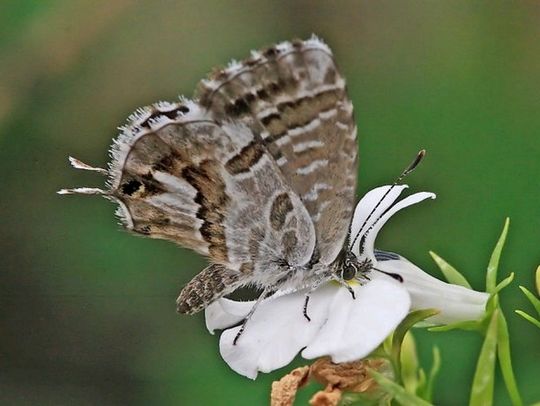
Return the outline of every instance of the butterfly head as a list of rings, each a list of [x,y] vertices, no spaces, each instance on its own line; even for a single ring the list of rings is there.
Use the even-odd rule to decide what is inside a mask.
[[[366,276],[372,268],[373,265],[371,260],[367,258],[360,260],[353,252],[349,251],[345,254],[345,258],[342,265],[339,269],[339,275],[343,280],[348,281],[359,278],[366,279]]]

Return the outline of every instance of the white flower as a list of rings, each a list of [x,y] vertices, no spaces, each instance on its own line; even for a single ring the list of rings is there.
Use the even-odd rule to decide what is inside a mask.
[[[303,307],[307,290],[288,292],[278,291],[272,296],[262,301],[248,322],[245,330],[235,346],[232,342],[240,328],[238,325],[246,316],[255,302],[240,302],[227,299],[220,299],[209,306],[205,311],[207,327],[212,334],[215,329],[225,329],[220,338],[220,351],[223,358],[233,370],[254,380],[259,372],[269,372],[287,365],[301,352],[302,357],[309,359],[329,355],[335,363],[357,360],[366,356],[378,347],[412,309],[437,308],[441,313],[427,320],[435,324],[478,319],[483,315],[488,294],[445,283],[430,276],[400,255],[374,250],[374,242],[378,232],[391,216],[403,208],[435,196],[431,193],[416,193],[394,204],[406,186],[396,186],[381,200],[391,186],[384,186],[372,190],[363,197],[356,207],[350,234],[354,236],[365,222],[363,230],[372,228],[365,239],[361,258],[368,258],[380,272],[372,270],[369,275],[370,281],[361,285],[357,282],[349,282],[356,295],[354,299],[349,291],[335,282],[326,283],[311,293],[308,310],[310,322],[303,316]],[[351,249],[359,256],[359,238]],[[368,214],[377,206],[370,218]]]
[[[464,321],[481,319],[485,312],[485,307],[489,297],[488,293],[475,291],[462,286],[450,284],[439,280],[426,273],[405,258],[400,257],[396,260],[379,261],[378,268],[387,272],[400,275],[403,279],[403,285],[411,299],[411,309],[415,310],[432,308],[438,309],[440,313],[426,320],[433,324],[449,324]]]

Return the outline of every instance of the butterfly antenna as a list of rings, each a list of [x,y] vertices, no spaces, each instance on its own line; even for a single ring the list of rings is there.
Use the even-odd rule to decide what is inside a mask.
[[[424,157],[426,153],[425,149],[421,149],[417,154],[415,158],[405,169],[398,177],[391,186],[377,203],[369,214],[366,218],[363,223],[350,246],[353,247],[360,235],[363,229],[369,220],[380,205],[391,191],[396,186],[409,174],[417,167]]]

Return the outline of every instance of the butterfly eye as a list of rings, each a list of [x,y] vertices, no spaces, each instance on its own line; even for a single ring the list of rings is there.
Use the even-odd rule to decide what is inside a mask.
[[[345,264],[342,273],[342,278],[347,281],[352,279],[355,278],[357,272],[357,268],[354,264],[349,262]]]

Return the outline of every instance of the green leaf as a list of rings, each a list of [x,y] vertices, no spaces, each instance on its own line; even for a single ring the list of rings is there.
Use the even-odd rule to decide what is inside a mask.
[[[418,373],[418,380],[419,388],[425,388],[427,380],[425,371],[421,368],[419,368]],[[423,396],[420,397],[422,397],[425,399],[427,399]]]
[[[519,406],[523,405],[517,386],[512,366],[509,335],[507,323],[503,313],[500,309],[498,313],[497,336],[497,347],[499,363],[502,372],[506,387],[512,403],[515,406]]]
[[[418,322],[435,315],[440,312],[436,309],[424,309],[414,311],[408,314],[395,330],[393,335],[392,342],[391,358],[395,369],[396,376],[401,379],[401,353],[402,343],[407,332],[411,328]]]
[[[495,309],[493,313],[488,327],[483,345],[479,356],[471,390],[470,402],[469,406],[488,406],[492,405],[493,401],[494,375],[497,345],[498,318],[499,310]]]
[[[508,231],[510,221],[509,218],[506,218],[503,230],[495,247],[493,251],[488,265],[486,277],[486,291],[489,293],[494,293],[496,287],[497,273],[498,268],[502,250],[504,246]]]
[[[521,316],[525,319],[530,322],[537,327],[540,328],[540,320],[538,320],[526,313],[520,310],[515,310],[516,313]]]
[[[519,287],[525,295],[533,305],[537,313],[540,315],[540,300],[534,296],[534,294],[529,291],[529,290],[522,286]]]
[[[488,300],[486,307],[486,312],[489,316],[494,309],[498,307],[498,293],[512,282],[514,278],[514,273],[511,273],[508,277],[504,279],[495,287]]]
[[[498,294],[501,290],[508,286],[513,280],[515,275],[514,275],[513,271],[509,276],[504,279],[496,286],[492,295]]]
[[[392,341],[392,335],[389,335],[385,340],[382,345],[382,347],[385,352],[385,353],[387,357],[390,353],[391,355]]]
[[[383,375],[373,370],[369,370],[370,374],[383,390],[392,395],[396,401],[403,405],[412,406],[430,406],[431,404],[422,399],[415,395],[408,392],[404,388],[393,381],[389,379]]]
[[[431,401],[433,393],[433,389],[436,376],[437,376],[440,369],[441,364],[441,360],[440,351],[435,345],[433,348],[433,360],[429,375],[427,382],[426,387],[424,394],[424,399]]]
[[[440,326],[436,326],[428,328],[428,331],[433,332],[443,332],[452,330],[457,329],[472,331],[477,331],[482,330],[482,323],[479,321],[463,321]]]
[[[437,265],[438,266],[449,283],[466,287],[467,288],[472,289],[471,285],[468,282],[464,276],[452,266],[434,252],[429,250],[429,253]]]
[[[414,337],[409,330],[405,335],[402,345],[401,352],[401,380],[408,393],[416,393],[419,386],[418,374],[417,371],[419,366]]]
[[[540,295],[540,265],[537,269],[536,267],[536,294],[537,292],[539,297]]]
[[[381,388],[380,392],[384,395],[380,396],[377,396],[372,393],[360,393],[344,392],[340,401],[339,405],[356,406],[392,406],[391,400],[391,396],[384,393]]]

